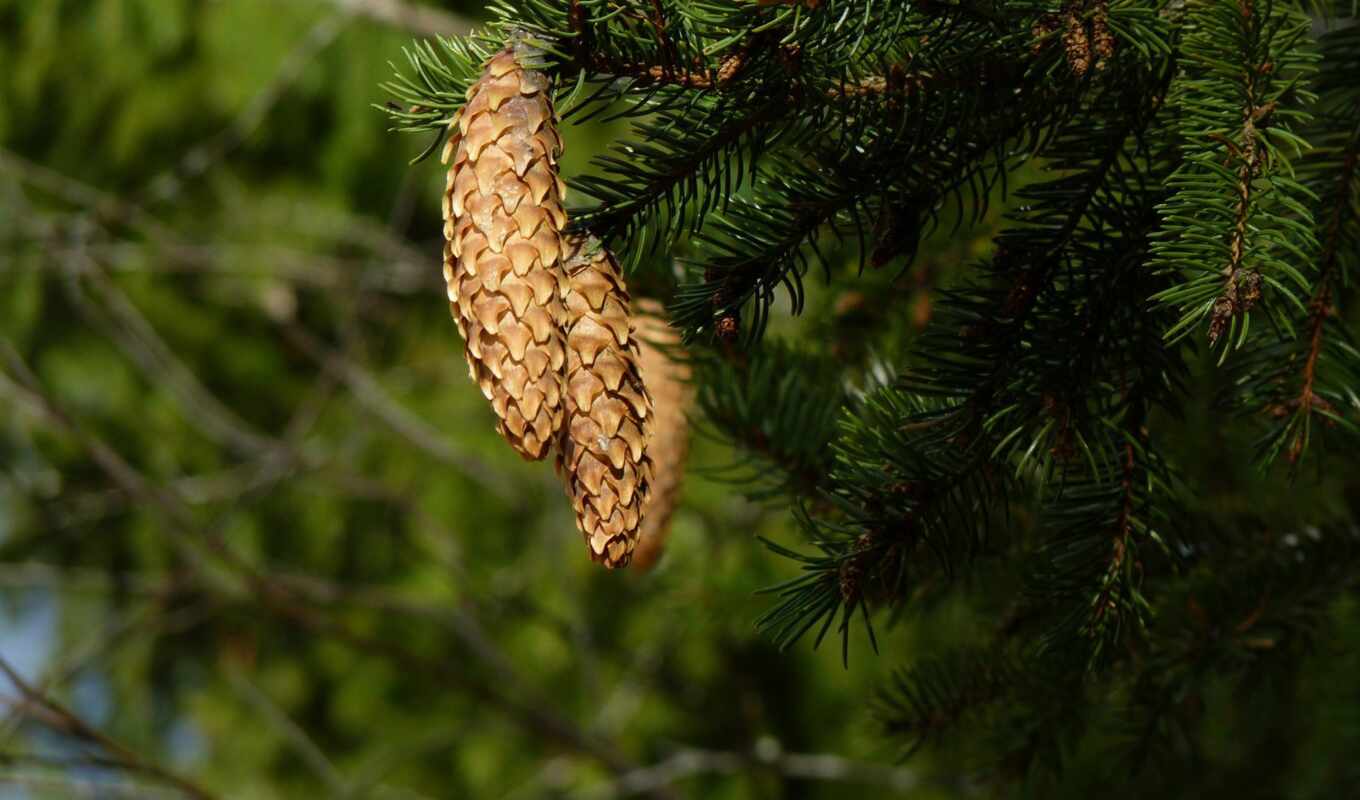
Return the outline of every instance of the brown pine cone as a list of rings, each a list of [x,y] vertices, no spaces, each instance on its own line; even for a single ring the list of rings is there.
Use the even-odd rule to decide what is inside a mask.
[[[670,522],[680,498],[689,446],[688,411],[693,396],[690,365],[677,358],[680,341],[680,332],[669,326],[661,303],[648,298],[635,301],[637,337],[640,343],[640,373],[654,403],[648,454],[652,467],[651,494],[644,509],[638,544],[633,556],[633,569],[649,570],[662,554],[670,529]]]
[[[626,567],[635,548],[643,507],[650,490],[651,464],[646,452],[652,404],[639,373],[638,342],[632,330],[630,302],[619,265],[607,249],[594,239],[567,237],[567,289],[564,295],[566,344],[565,424],[557,463],[592,558],[610,568]]]
[[[444,273],[454,317],[465,340],[469,370],[499,418],[498,430],[525,459],[537,460],[545,457],[563,424],[562,392],[565,354],[562,330],[562,229],[567,222],[562,203],[565,188],[558,176],[557,160],[562,149],[546,75],[522,68],[510,46],[488,60],[481,78],[468,90],[467,103],[456,116],[441,160],[449,166],[444,203]]]
[[[1089,34],[1081,12],[1081,3],[1071,2],[1068,6],[1063,37],[1065,52],[1070,69],[1078,77],[1084,76],[1090,68],[1093,58]]]

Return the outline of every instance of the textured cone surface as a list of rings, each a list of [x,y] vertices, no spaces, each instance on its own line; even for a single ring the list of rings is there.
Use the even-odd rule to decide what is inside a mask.
[[[651,465],[646,452],[652,406],[639,371],[638,343],[633,331],[629,299],[617,261],[597,242],[571,238],[566,262],[567,288],[564,298],[567,357],[565,396],[566,416],[557,463],[592,558],[610,568],[627,566],[636,545],[643,508],[649,495]]]
[[[465,341],[470,374],[495,409],[500,433],[526,459],[537,460],[546,456],[563,424],[563,375],[565,352],[562,330],[564,191],[556,166],[561,144],[545,75],[521,68],[511,48],[492,56],[454,121],[442,160],[449,165],[444,203],[444,271],[452,312]]]
[[[688,411],[693,397],[689,365],[679,359],[680,332],[667,324],[664,309],[658,301],[640,298],[634,305],[640,353],[640,373],[653,401],[652,432],[647,451],[653,472],[649,496],[644,508],[638,543],[632,559],[633,569],[649,570],[662,554],[680,496],[689,446]]]

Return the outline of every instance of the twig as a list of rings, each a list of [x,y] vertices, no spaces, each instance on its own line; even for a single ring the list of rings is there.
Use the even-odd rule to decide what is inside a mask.
[[[515,496],[510,480],[476,456],[462,451],[439,431],[391,398],[372,375],[357,363],[326,347],[308,331],[298,325],[287,325],[283,331],[290,342],[334,377],[347,386],[358,403],[383,422],[393,431],[424,452],[442,462],[457,467],[467,476],[503,500],[513,500]]]
[[[151,215],[142,207],[44,166],[27,160],[0,147],[0,169],[10,173],[22,180],[71,203],[88,209],[97,222],[117,222],[127,224],[172,249],[179,249],[187,246],[174,230]]]
[[[1307,443],[1308,427],[1314,407],[1329,410],[1327,401],[1316,394],[1317,367],[1323,348],[1326,321],[1333,313],[1335,275],[1341,249],[1341,235],[1345,216],[1351,208],[1352,183],[1360,166],[1360,127],[1357,127],[1347,145],[1346,155],[1339,175],[1337,196],[1334,200],[1321,257],[1322,262],[1310,308],[1308,348],[1304,362],[1302,384],[1293,405],[1297,410],[1304,426],[1295,434],[1286,454],[1291,461],[1297,461]]]
[[[225,671],[228,682],[241,698],[248,704],[295,749],[305,763],[309,765],[327,787],[331,796],[344,796],[350,792],[348,782],[331,761],[300,725],[290,718],[282,709],[239,670],[229,666]]]
[[[1262,146],[1260,132],[1268,128],[1275,101],[1260,103],[1259,69],[1252,68],[1244,71],[1246,103],[1241,131],[1236,143],[1222,136],[1229,160],[1237,160],[1235,191],[1238,197],[1233,210],[1233,222],[1226,239],[1228,260],[1221,270],[1223,287],[1212,306],[1208,336],[1211,347],[1215,344],[1234,319],[1252,309],[1261,295],[1259,272],[1248,263],[1251,252],[1251,238],[1254,232],[1252,214],[1258,202],[1256,195],[1261,190],[1255,185],[1269,167],[1269,151]],[[1246,24],[1254,31],[1259,31],[1267,23],[1253,19],[1254,9],[1248,0],[1238,0]]]
[[[472,31],[472,23],[463,18],[442,10],[423,5],[403,3],[398,0],[331,0],[344,9],[420,36],[433,37],[437,36],[450,37],[465,35]]]
[[[268,435],[255,429],[209,391],[175,353],[132,301],[113,284],[94,261],[77,249],[73,254],[67,281],[68,294],[82,314],[115,342],[122,351],[155,385],[163,386],[176,396],[193,425],[239,454],[256,456],[278,449]],[[92,302],[82,290],[82,281],[97,292],[97,302]]]
[[[108,651],[120,639],[153,617],[154,601],[133,613],[119,614],[95,636],[83,638],[75,644],[75,651],[64,654],[58,662],[44,668],[44,673],[36,683],[37,689],[46,692],[60,686],[90,660]],[[0,722],[0,740],[7,739],[22,718],[20,714],[12,712],[7,718]],[[60,586],[60,581],[50,581],[48,585],[56,592]]]
[[[88,744],[94,745],[107,754],[119,768],[132,773],[144,775],[176,788],[186,796],[198,800],[212,800],[214,796],[190,780],[140,756],[120,743],[97,730],[71,711],[32,687],[16,672],[6,659],[0,656],[0,670],[21,693],[25,701],[23,711],[32,718]]]
[[[209,139],[190,148],[174,167],[161,173],[147,183],[146,194],[153,203],[167,202],[178,196],[190,180],[201,176],[236,150],[257,130],[269,113],[317,55],[335,41],[355,11],[347,11],[329,16],[317,22],[281,62],[274,75],[249,101],[231,125]]]
[[[251,427],[203,386],[131,301],[107,277],[95,262],[77,248],[72,254],[77,263],[72,269],[72,281],[82,275],[102,294],[98,306],[87,301],[77,284],[68,285],[73,298],[90,320],[105,322],[102,327],[151,381],[165,383],[175,393],[193,421],[209,434],[247,455],[280,454],[296,465],[315,466],[316,460],[290,449],[287,445]],[[372,376],[355,363],[325,349],[311,334],[294,325],[285,329],[293,341],[335,378],[348,386],[361,405],[418,448],[441,461],[459,469],[464,476],[504,501],[515,498],[512,481],[483,460],[458,448],[434,428],[389,397]],[[86,202],[94,199],[93,191],[79,185],[67,188]]]
[[[700,774],[732,774],[762,770],[797,779],[875,785],[896,793],[906,793],[920,784],[920,778],[911,769],[857,761],[829,754],[783,753],[774,740],[762,740],[748,753],[687,748],[678,751],[660,762],[628,772],[605,784],[591,787],[582,793],[583,797],[621,797],[653,791]]]
[[[33,763],[33,759],[0,754],[0,764],[6,764],[7,768],[0,772],[0,786],[9,785],[32,790],[40,797],[60,797],[66,800],[150,800],[154,798],[180,798],[184,795],[176,790],[154,785],[147,782],[129,780],[117,781],[79,778],[71,774],[73,767],[88,767],[88,764],[63,763],[59,764]],[[8,768],[21,764],[31,765],[29,769],[19,770]]]

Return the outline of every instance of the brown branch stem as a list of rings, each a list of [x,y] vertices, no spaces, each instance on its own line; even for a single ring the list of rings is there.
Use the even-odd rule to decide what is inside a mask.
[[[1360,129],[1353,135],[1338,181],[1338,196],[1334,202],[1322,254],[1322,263],[1314,295],[1310,304],[1310,322],[1309,347],[1304,363],[1302,384],[1296,402],[1299,411],[1306,419],[1319,399],[1314,391],[1317,375],[1317,365],[1322,349],[1326,319],[1330,316],[1334,289],[1333,277],[1339,260],[1341,233],[1345,216],[1349,209],[1350,188],[1360,165]],[[1296,460],[1301,453],[1305,436],[1300,432],[1291,443],[1289,453],[1291,460]]]
[[[0,655],[0,670],[24,697],[22,705],[16,704],[16,708],[32,719],[98,748],[110,757],[112,765],[128,772],[143,775],[175,788],[194,800],[214,800],[214,795],[192,781],[140,755],[95,728],[73,712],[26,682],[4,657]]]

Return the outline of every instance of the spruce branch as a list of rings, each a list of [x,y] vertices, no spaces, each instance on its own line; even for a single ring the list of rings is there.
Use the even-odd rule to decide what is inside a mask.
[[[1199,323],[1206,320],[1211,347],[1229,332],[1230,349],[1240,347],[1248,331],[1247,314],[1272,289],[1282,302],[1269,306],[1271,321],[1284,330],[1291,330],[1287,304],[1302,305],[1296,295],[1311,285],[1291,262],[1304,261],[1316,246],[1308,203],[1311,193],[1296,180],[1289,158],[1309,147],[1294,130],[1306,124],[1313,95],[1305,86],[1316,59],[1307,42],[1309,18],[1284,4],[1265,3],[1261,9],[1254,0],[1215,0],[1189,9],[1182,48],[1189,74],[1174,87],[1172,103],[1178,114],[1184,161],[1167,182],[1176,192],[1162,208],[1164,227],[1157,248],[1159,268],[1183,276],[1181,283],[1158,294],[1154,299],[1179,311],[1181,320],[1166,333],[1172,341],[1184,337]]]
[[[875,641],[869,612],[880,607],[901,607],[934,579],[949,579],[958,565],[970,561],[1001,536],[1009,478],[988,468],[987,451],[965,421],[935,402],[888,387],[867,396],[841,417],[842,435],[831,445],[835,462],[823,485],[820,508],[814,516],[805,505],[797,516],[818,552],[808,555],[768,542],[770,549],[800,563],[803,575],[765,591],[780,599],[757,623],[782,647],[789,647],[820,622],[814,644],[819,644],[837,619],[845,658],[854,614],[862,616],[872,645]]]
[[[1308,346],[1302,373],[1302,380],[1293,411],[1301,422],[1287,447],[1286,455],[1292,463],[1298,460],[1308,442],[1308,423],[1315,409],[1330,417],[1342,413],[1315,391],[1318,375],[1318,363],[1323,351],[1326,322],[1334,314],[1333,301],[1337,288],[1336,276],[1342,243],[1342,232],[1348,216],[1354,214],[1357,168],[1360,163],[1360,127],[1357,127],[1346,149],[1334,199],[1335,204],[1325,231],[1315,291],[1309,306]]]
[[[385,86],[396,101],[387,109],[401,130],[434,130],[432,151],[496,36],[513,29],[534,38],[545,54],[544,68],[562,74],[566,85],[576,85],[571,113],[584,118],[622,100],[621,114],[642,116],[633,138],[599,163],[603,174],[577,182],[599,205],[575,214],[577,225],[613,243],[634,263],[653,247],[674,245],[681,235],[697,233],[711,212],[725,209],[731,196],[749,182],[775,138],[783,151],[806,152],[814,139],[839,131],[859,131],[877,152],[888,153],[892,145],[883,134],[901,128],[905,106],[920,95],[976,94],[966,106],[973,111],[993,98],[1016,102],[1008,93],[1018,86],[1014,57],[1025,52],[1014,38],[997,39],[998,21],[966,3],[922,10],[882,2],[826,4],[806,20],[751,6],[736,10],[699,3],[681,14],[664,3],[641,2],[615,7],[579,0],[564,7],[536,1],[520,9],[496,7],[498,18],[485,33],[463,40],[419,45],[408,54],[410,70]],[[902,136],[916,135],[950,123],[929,115]],[[828,208],[809,227],[843,216],[844,203]],[[873,28],[845,25],[848,15],[873,15]],[[991,52],[980,60],[968,43],[987,43]],[[866,164],[865,174],[884,174]]]
[[[1194,714],[1213,681],[1229,680],[1235,686],[1259,685],[1263,676],[1291,669],[1294,659],[1325,642],[1329,636],[1328,613],[1336,599],[1356,587],[1360,552],[1360,530],[1351,522],[1322,527],[1311,526],[1268,542],[1261,551],[1204,563],[1187,581],[1163,597],[1150,640],[1153,644],[1130,677],[1128,701],[1115,721],[1124,760],[1132,767],[1175,756],[1170,747],[1184,736],[1167,734],[1194,724]]]
[[[1030,346],[1047,371],[1045,352],[1079,345],[1106,326],[1127,325],[1138,331],[1137,316],[1092,318],[1090,329],[1077,328],[1053,277],[1080,264],[1098,264],[1119,253],[1124,266],[1109,272],[1109,299],[1127,292],[1118,282],[1139,275],[1138,262],[1156,218],[1151,211],[1160,196],[1155,186],[1133,180],[1134,169],[1156,160],[1144,151],[1143,132],[1151,126],[1160,107],[1160,93],[1148,95],[1115,82],[1083,106],[1101,119],[1100,136],[1091,136],[1089,117],[1069,121],[1052,134],[1043,151],[1064,177],[1021,191],[1030,204],[1020,226],[1003,233],[990,275],[996,285],[952,294],[920,344],[920,366],[908,371],[898,386],[876,394],[848,417],[836,446],[837,461],[826,483],[835,513],[808,519],[819,555],[798,556],[806,575],[776,589],[783,600],[761,620],[781,644],[790,643],[820,620],[823,634],[838,613],[844,637],[853,610],[868,616],[861,585],[874,585],[874,602],[892,605],[905,601],[914,580],[940,569],[947,575],[985,549],[989,532],[995,538],[1010,480],[999,468],[1017,435],[996,431],[995,408],[1008,409],[1031,392],[1022,380]],[[1113,366],[1095,362],[1073,390],[1075,398],[1102,386],[1103,370],[1123,369],[1121,358]],[[1132,560],[1119,559],[1101,590],[1109,594],[1132,573]],[[1042,313],[1064,322],[1052,342],[1033,338],[1041,329]],[[1143,230],[1129,237],[1141,247],[1120,239],[1096,241],[1108,231],[1133,225]],[[1032,443],[1014,452],[1018,478],[1036,445]],[[1108,604],[1097,599],[1094,614],[1099,629]],[[1118,457],[1091,457],[1093,470],[1098,462],[1114,466]],[[1092,437],[1087,447],[1108,446],[1109,436]],[[1074,283],[1083,295],[1092,288],[1088,280]],[[1153,368],[1148,376],[1160,382],[1163,369]],[[1169,81],[1169,65],[1157,77]]]
[[[1184,516],[1179,479],[1154,445],[1146,420],[1149,404],[1145,397],[1132,397],[1119,427],[1112,425],[1099,449],[1117,454],[1117,463],[1078,479],[1069,479],[1047,503],[1036,533],[1044,542],[1030,560],[1026,576],[1027,600],[1035,605],[1026,612],[1032,625],[1041,625],[1036,652],[1039,657],[1082,664],[1087,672],[1095,671],[1145,639],[1152,609],[1143,584],[1154,560],[1171,561],[1169,541],[1177,519]]]
[[[750,199],[733,200],[697,238],[705,258],[694,266],[700,280],[680,286],[672,306],[678,323],[693,333],[713,333],[716,319],[742,319],[742,334],[747,344],[761,337],[780,286],[786,290],[793,313],[802,311],[804,277],[814,263],[831,268],[821,240],[824,233],[856,243],[860,268],[877,247],[868,237],[891,206],[902,210],[905,196],[913,204],[904,226],[881,229],[883,237],[906,233],[910,238],[891,245],[897,251],[913,252],[916,240],[934,230],[943,207],[954,203],[960,221],[985,215],[990,194],[1014,165],[1010,153],[1036,150],[1045,128],[1061,116],[1070,98],[1043,86],[1013,87],[1014,70],[980,79],[975,89],[990,100],[927,88],[918,94],[908,87],[888,105],[863,108],[838,142],[810,141],[811,152],[781,152],[766,159]],[[987,64],[969,66],[970,74],[987,75]],[[823,130],[825,121],[815,121],[806,130]],[[931,138],[947,130],[954,134],[942,141]],[[989,101],[1000,104],[978,113]],[[862,144],[845,147],[858,137]]]
[[[838,383],[839,375],[830,359],[802,352],[773,341],[740,361],[711,355],[696,362],[698,403],[705,417],[700,431],[733,444],[739,457],[734,463],[713,472],[725,481],[748,485],[747,494],[758,501],[787,495],[814,496],[829,465],[827,446],[834,439],[837,414],[848,398]]]
[[[1021,664],[1008,654],[985,648],[963,650],[923,659],[911,667],[897,671],[890,682],[879,694],[876,715],[882,730],[891,737],[902,741],[901,758],[909,758],[925,746],[936,744],[971,716],[982,712],[1003,697],[1015,692],[1029,671],[1028,665]]]
[[[1283,455],[1291,465],[1298,464],[1316,436],[1323,431],[1354,437],[1360,430],[1356,415],[1360,410],[1360,398],[1353,389],[1360,377],[1360,357],[1345,315],[1360,242],[1360,61],[1360,33],[1352,26],[1339,26],[1319,39],[1321,62],[1315,87],[1318,97],[1307,133],[1313,147],[1298,163],[1297,172],[1303,185],[1315,196],[1309,206],[1317,225],[1317,254],[1301,266],[1313,283],[1310,301],[1298,315],[1301,331],[1296,338],[1282,340],[1270,331],[1256,332],[1242,356],[1232,364],[1234,378],[1224,403],[1252,415],[1265,431],[1257,446],[1260,463],[1267,466]]]

